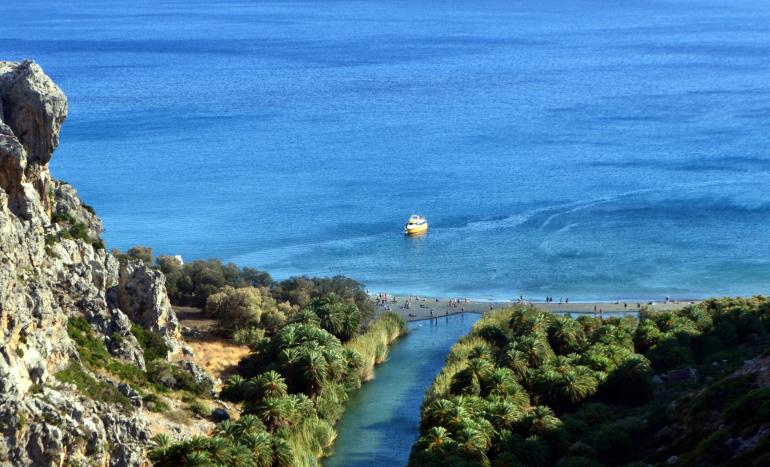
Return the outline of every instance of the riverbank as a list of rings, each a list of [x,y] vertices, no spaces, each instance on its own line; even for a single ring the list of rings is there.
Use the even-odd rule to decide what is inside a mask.
[[[388,295],[386,302],[378,302],[376,314],[379,315],[388,311],[398,314],[408,321],[416,321],[463,313],[482,313],[511,306],[521,302],[511,301],[492,301],[465,299],[457,299],[396,295]],[[522,303],[530,304],[542,310],[553,312],[582,313],[602,313],[633,312],[643,307],[661,311],[677,309],[687,305],[697,303],[697,300],[685,301],[678,301],[646,302],[642,301],[582,302],[559,303],[533,302],[526,301]],[[372,298],[377,300],[377,295]]]

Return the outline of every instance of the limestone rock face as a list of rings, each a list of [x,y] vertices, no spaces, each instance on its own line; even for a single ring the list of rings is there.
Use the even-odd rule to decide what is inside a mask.
[[[179,324],[166,296],[165,279],[160,272],[130,262],[121,266],[116,258],[97,246],[103,223],[80,199],[69,184],[52,180],[47,165],[59,141],[59,129],[67,114],[67,98],[35,62],[0,62],[0,465],[58,466],[62,465],[127,466],[147,465],[146,450],[150,440],[146,419],[125,407],[89,399],[75,385],[60,383],[55,374],[83,360],[67,329],[70,318],[84,318],[114,357],[145,369],[144,354],[131,328],[135,323],[156,332],[180,349]],[[59,223],[62,218],[68,226],[82,223],[88,233],[75,235]],[[91,378],[107,382],[102,375],[90,374]]]
[[[47,196],[50,180],[47,164],[59,141],[59,129],[67,114],[67,101],[64,94],[42,70],[35,62],[26,61],[19,64],[11,62],[0,62],[0,92],[3,123],[12,131],[25,153],[22,157],[17,158],[17,169],[23,169],[25,181],[36,193],[38,202],[46,212],[50,211],[50,201]],[[23,195],[27,204],[34,204],[31,193],[27,192]],[[4,129],[0,129],[0,133],[8,131]],[[3,190],[9,185],[4,183]],[[12,198],[21,194],[17,192]],[[29,209],[34,206],[25,206]]]
[[[0,459],[15,465],[113,465],[136,466],[143,465],[142,448],[149,440],[149,433],[143,420],[136,416],[128,416],[119,412],[110,405],[79,397],[63,384],[58,388],[43,387],[42,392],[19,399],[9,399],[0,404],[0,428],[6,436],[4,444],[0,444]],[[118,449],[105,442],[123,443]]]
[[[179,322],[168,298],[165,286],[165,277],[160,271],[148,267],[142,262],[138,260],[126,260],[120,265],[118,291],[118,302],[121,309],[125,311],[131,320],[140,324],[163,337],[173,353],[182,348]]]
[[[65,182],[54,180],[52,186],[54,197],[53,213],[70,216],[77,222],[81,222],[87,227],[90,238],[99,238],[103,230],[103,225],[92,209],[83,203],[78,196],[76,190],[72,186]]]

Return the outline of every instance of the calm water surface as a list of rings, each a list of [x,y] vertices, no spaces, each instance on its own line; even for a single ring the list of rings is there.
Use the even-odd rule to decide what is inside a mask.
[[[574,300],[677,297],[770,292],[770,23],[770,8],[766,0],[639,1],[573,0],[538,1],[450,0],[268,1],[140,0],[113,3],[96,0],[3,0],[0,4],[0,58],[36,58],[70,96],[70,112],[53,165],[54,176],[70,181],[105,220],[108,246],[151,245],[157,253],[181,254],[186,258],[219,257],[267,270],[279,278],[297,274],[346,274],[366,282],[373,290],[484,298],[564,296]],[[412,211],[427,215],[432,231],[423,239],[404,239],[399,228]]]
[[[337,427],[339,435],[334,447],[335,455],[323,462],[324,467],[397,466],[406,464],[412,445],[418,436],[420,409],[424,393],[443,365],[449,349],[461,336],[465,335],[479,318],[478,314],[469,313],[431,320],[409,323],[410,334],[400,340],[391,350],[388,361],[376,369],[376,378],[354,394],[346,405],[346,412]]]

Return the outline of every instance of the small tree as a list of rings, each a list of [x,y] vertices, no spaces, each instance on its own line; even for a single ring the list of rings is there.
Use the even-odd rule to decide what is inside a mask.
[[[278,306],[267,290],[251,287],[237,288],[226,286],[218,292],[213,294],[208,297],[205,310],[207,315],[218,320],[220,328],[226,332],[231,333],[239,329],[257,327],[264,328],[269,332],[273,332],[285,322],[286,318],[284,313]]]
[[[153,264],[153,256],[151,247],[141,246],[134,246],[129,249],[126,254],[130,258],[137,259],[142,261],[148,266]]]

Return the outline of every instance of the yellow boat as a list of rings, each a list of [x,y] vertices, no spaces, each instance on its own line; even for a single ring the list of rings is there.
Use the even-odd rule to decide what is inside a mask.
[[[426,219],[422,216],[418,215],[411,215],[404,228],[404,233],[407,235],[418,235],[426,233],[428,230],[428,223]]]

